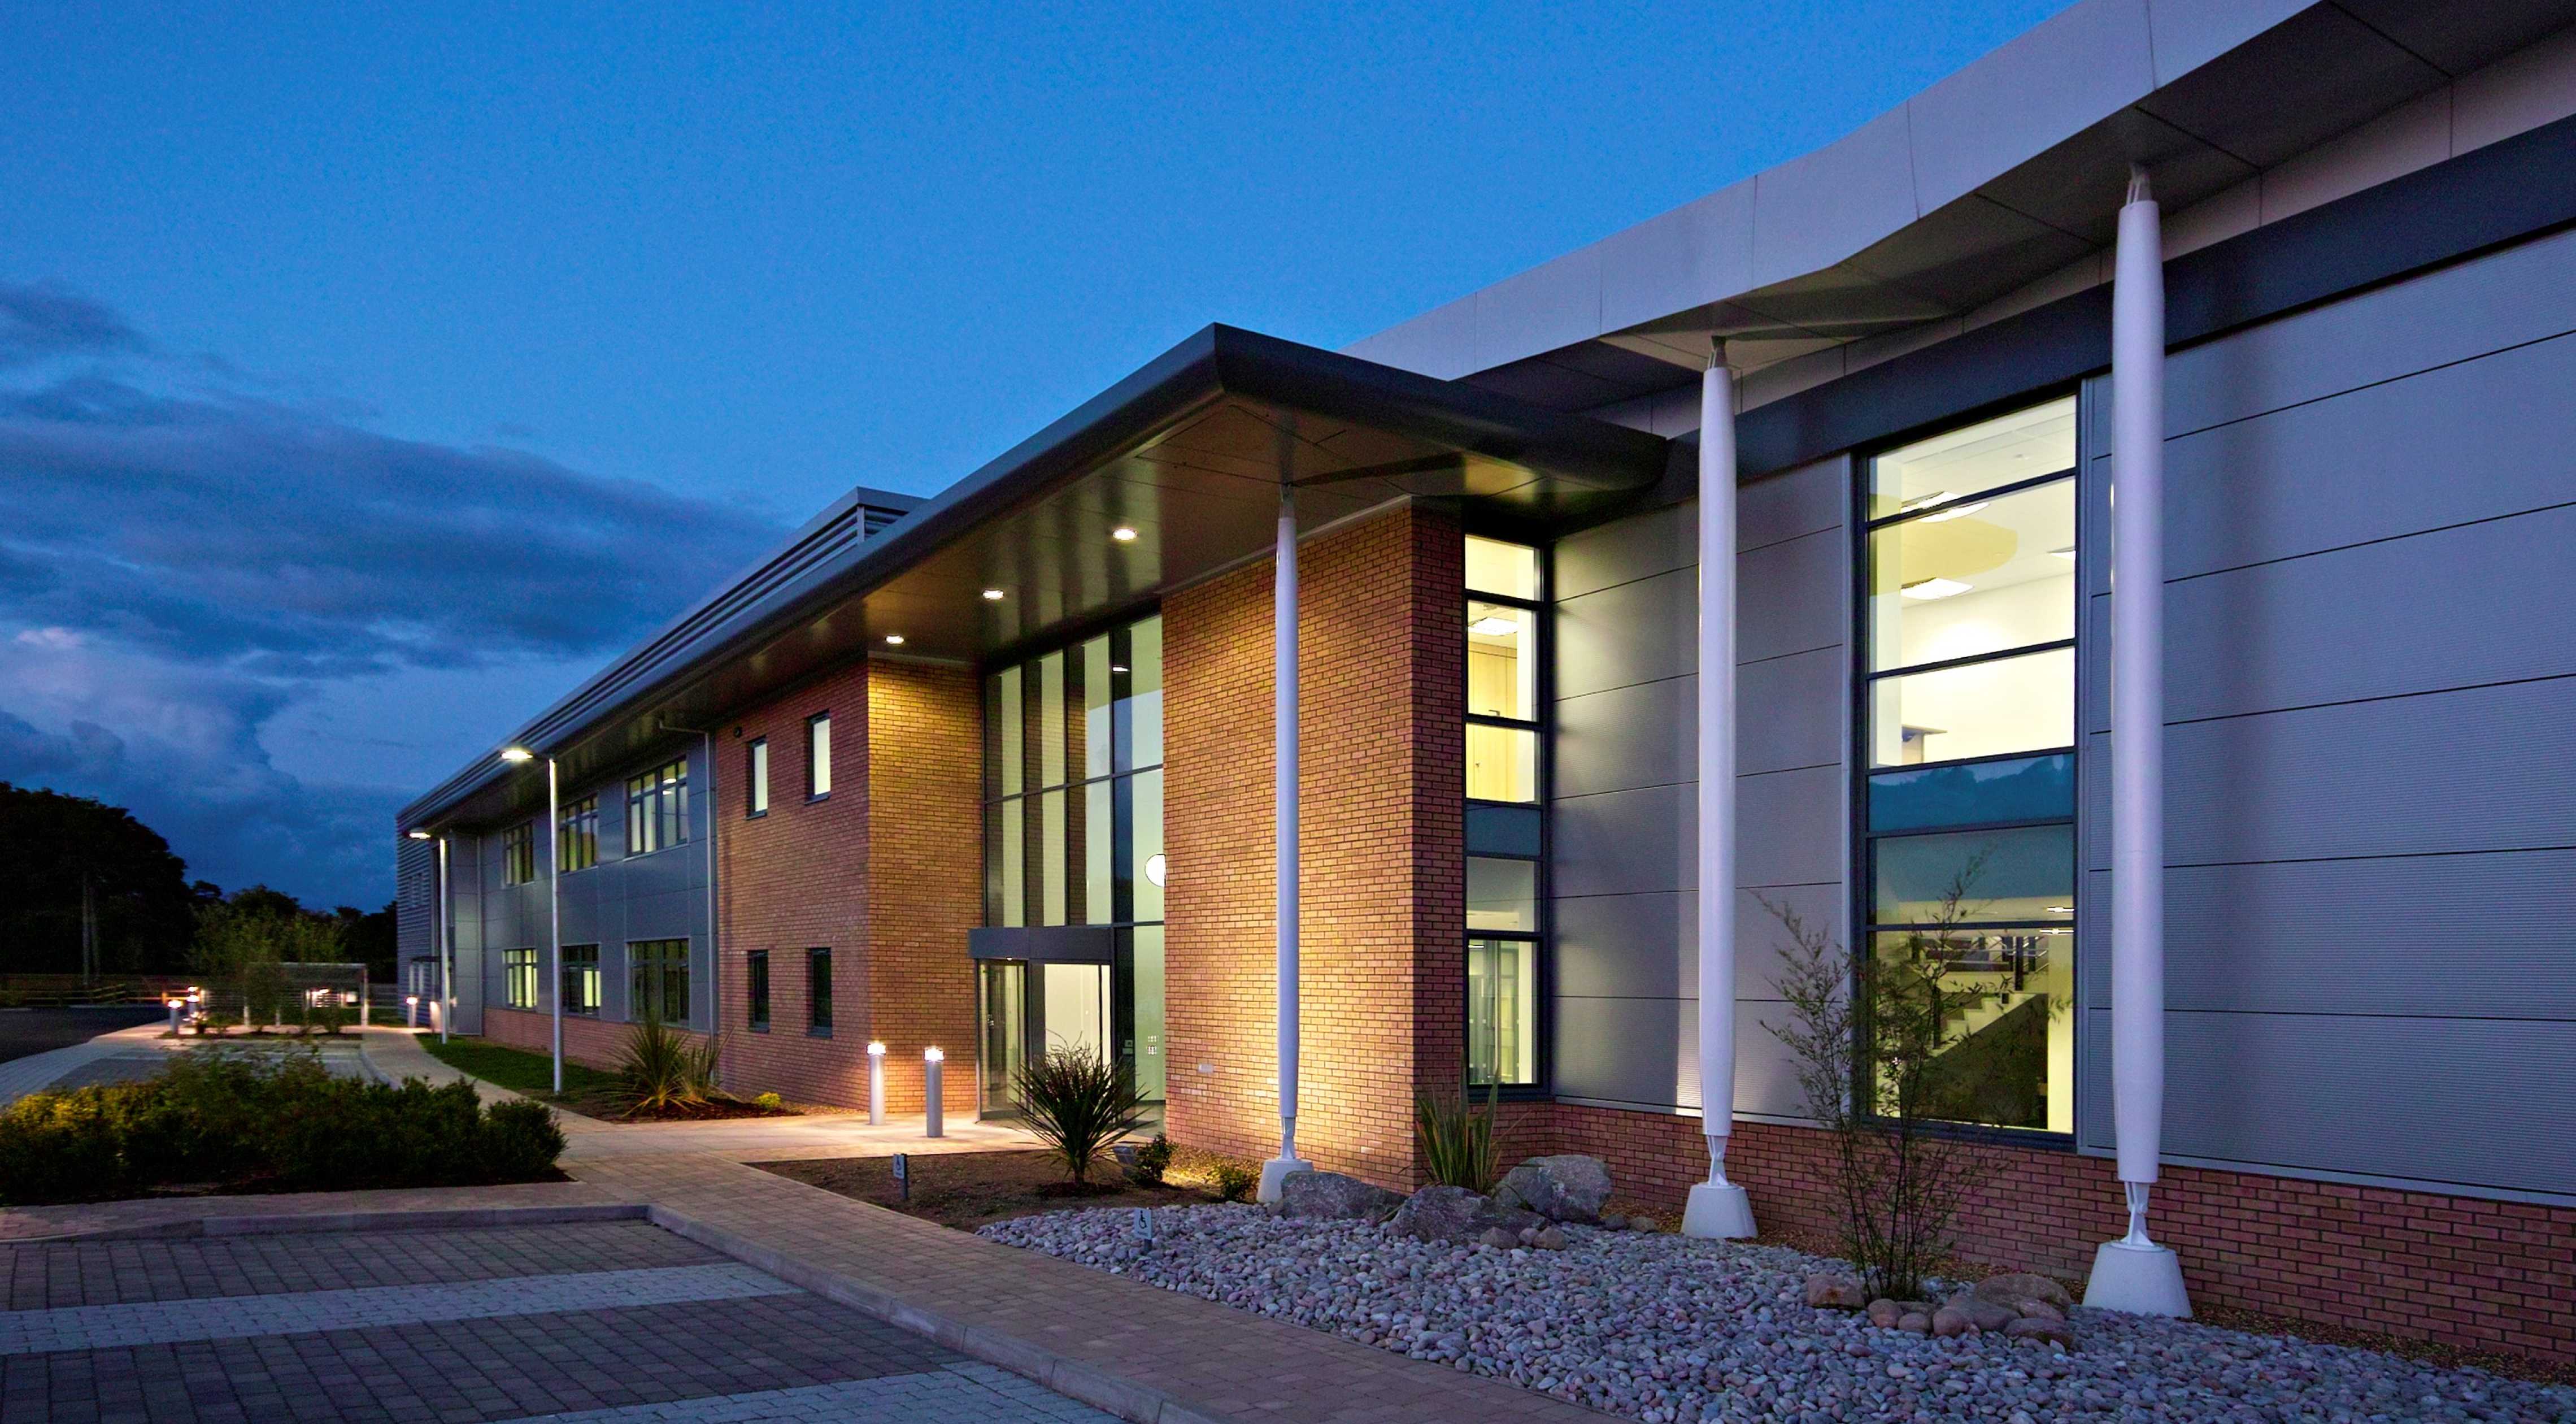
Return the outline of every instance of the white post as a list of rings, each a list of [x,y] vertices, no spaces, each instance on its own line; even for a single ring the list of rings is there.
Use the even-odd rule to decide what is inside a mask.
[[[871,1041],[866,1050],[869,1062],[869,1076],[867,1120],[870,1126],[882,1125],[884,1117],[885,1093],[884,1065],[887,1048],[882,1041]]]
[[[2112,869],[2112,1081],[2118,1175],[2123,1185],[2130,1229],[2124,1238],[2099,1247],[2085,1303],[2144,1314],[2187,1317],[2192,1313],[2175,1252],[2152,1242],[2145,1229],[2150,1190],[2158,1177],[2164,1092],[2162,541],[2163,368],[2166,355],[2160,214],[2144,170],[2133,167],[2127,202],[2119,213],[2113,313],[2113,532],[2111,853]]]
[[[438,919],[440,990],[437,1010],[438,1028],[442,1044],[449,1041],[454,1002],[452,978],[452,930],[450,925],[449,838],[442,832],[437,841]]]
[[[1725,1155],[1731,1130],[1735,1071],[1736,729],[1737,477],[1734,381],[1721,344],[1703,378],[1699,459],[1697,703],[1697,839],[1698,1045],[1704,1133],[1710,1160],[1708,1180],[1692,1187],[1685,1206],[1684,1235],[1718,1239],[1750,1238],[1756,1234],[1748,1193],[1725,1175]]]
[[[1299,596],[1293,487],[1289,482],[1283,456],[1281,495],[1274,560],[1274,794],[1277,883],[1276,895],[1277,1057],[1281,1144],[1278,1156],[1263,1163],[1256,1199],[1265,1204],[1279,1202],[1285,1177],[1312,1167],[1297,1157],[1295,1140],[1299,1065],[1299,922],[1298,769],[1299,739],[1298,626]]]
[[[925,1137],[939,1138],[944,1136],[943,1069],[945,1053],[935,1045],[924,1049]]]
[[[547,757],[548,773],[549,847],[550,965],[551,991],[552,1071],[553,1091],[559,1096],[564,1090],[563,1007],[561,1000],[560,953],[561,948],[559,887],[560,871],[560,822],[558,772],[556,760],[551,755]]]

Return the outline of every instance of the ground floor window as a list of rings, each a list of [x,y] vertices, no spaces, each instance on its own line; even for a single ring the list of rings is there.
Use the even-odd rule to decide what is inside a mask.
[[[833,1027],[833,952],[828,946],[808,949],[808,1004],[809,1012],[808,1033],[819,1036],[829,1036]]]
[[[1537,943],[1532,939],[1472,937],[1467,944],[1468,1034],[1468,1079],[1472,1085],[1524,1086],[1537,1082]]]
[[[683,938],[629,942],[628,948],[631,977],[630,1017],[640,1020],[650,1018],[669,1024],[685,1024],[690,1016],[688,941]]]
[[[753,951],[747,955],[748,1003],[748,1027],[755,1032],[768,1032],[771,1020],[770,956],[768,951]]]
[[[505,1001],[510,1008],[531,1009],[537,1007],[538,968],[535,948],[504,949],[503,960],[505,975]]]
[[[561,986],[563,1013],[575,1015],[596,1015],[600,1010],[601,994],[599,947],[595,944],[563,946],[561,953]]]

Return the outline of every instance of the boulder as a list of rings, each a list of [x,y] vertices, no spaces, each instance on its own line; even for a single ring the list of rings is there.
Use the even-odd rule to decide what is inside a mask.
[[[1278,1214],[1285,1219],[1382,1221],[1404,1201],[1400,1194],[1343,1174],[1308,1170],[1291,1173],[1282,1180]]]
[[[1597,1224],[1602,1229],[1610,1231],[1624,1231],[1630,1229],[1631,1219],[1618,1213],[1607,1213],[1602,1216]]]
[[[2015,1303],[2015,1308],[2022,1317],[2062,1322],[2068,1319],[2062,1310],[2046,1301],[2030,1297]]]
[[[2000,1331],[2017,1318],[2018,1312],[2013,1308],[1981,1297],[1971,1291],[1957,1293],[1945,1302],[1943,1311],[1957,1314],[1965,1323],[1987,1332]]]
[[[1503,1250],[1511,1250],[1524,1245],[1523,1234],[1504,1226],[1495,1226],[1484,1229],[1479,1238],[1479,1244]]]
[[[1504,1206],[1528,1209],[1557,1222],[1595,1223],[1612,1187],[1607,1167],[1597,1158],[1574,1153],[1528,1159],[1505,1175],[1493,1196]]]
[[[1932,1317],[1928,1314],[1915,1310],[1901,1316],[1897,1328],[1907,1332],[1919,1334],[1929,1334],[1932,1327]]]
[[[2076,1343],[2074,1334],[2068,1322],[2047,1320],[2036,1317],[2024,1317],[2014,1320],[2004,1332],[2009,1338],[2037,1343],[2052,1343],[2071,1348]]]
[[[1870,1302],[1866,1309],[1866,1315],[1871,1325],[1882,1329],[1894,1329],[1906,1312],[1898,1302],[1887,1298],[1880,1298]]]
[[[1658,1220],[1650,1215],[1639,1214],[1626,1217],[1627,1226],[1631,1230],[1643,1233],[1656,1233],[1662,1229]]]
[[[1559,1251],[1566,1249],[1568,1242],[1563,1232],[1556,1226],[1551,1224],[1540,1229],[1532,1236],[1530,1244],[1540,1250]]]
[[[2056,1307],[2062,1312],[2074,1305],[2072,1298],[2063,1285],[2051,1278],[2033,1273],[2008,1273],[1990,1277],[1978,1283],[1972,1293],[1983,1299],[2009,1307],[2024,1299],[2038,1299]]]
[[[1859,1310],[1867,1304],[1868,1298],[1860,1281],[1850,1276],[1830,1274],[1809,1275],[1804,1282],[1804,1302],[1811,1308]]]
[[[1536,1214],[1500,1205],[1490,1198],[1457,1186],[1437,1185],[1422,1188],[1400,1204],[1386,1225],[1395,1233],[1420,1240],[1464,1245],[1474,1243],[1489,1229],[1506,1228],[1516,1241],[1519,1230],[1544,1223]]]
[[[1964,1314],[1954,1309],[1944,1307],[1935,1311],[1932,1317],[1931,1329],[1935,1336],[1946,1338],[1961,1336],[1975,1328]]]

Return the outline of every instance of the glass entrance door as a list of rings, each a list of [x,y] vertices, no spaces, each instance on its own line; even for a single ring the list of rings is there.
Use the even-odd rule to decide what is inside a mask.
[[[977,964],[980,1012],[979,1111],[982,1116],[998,1116],[1017,1112],[1013,1084],[1024,1060],[1027,1039],[1025,962],[988,959]]]
[[[1110,1057],[1111,1006],[1110,999],[1110,965],[1083,963],[1047,963],[1040,966],[1043,974],[1042,1033],[1046,1051],[1064,1049],[1098,1058]]]

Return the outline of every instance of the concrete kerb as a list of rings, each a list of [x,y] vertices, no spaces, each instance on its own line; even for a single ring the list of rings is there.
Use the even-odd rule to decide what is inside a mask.
[[[741,1261],[804,1290],[869,1315],[965,1355],[1008,1370],[1074,1399],[1135,1424],[1223,1424],[1161,1391],[1146,1387],[1017,1337],[960,1321],[906,1302],[892,1294],[805,1263],[785,1253],[657,1204],[650,1207],[646,1218],[658,1226]]]
[[[649,1219],[653,1209],[642,1203],[599,1203],[542,1207],[437,1208],[203,1217],[0,1239],[0,1247],[150,1239],[182,1239],[310,1233],[318,1234],[410,1230],[500,1228],[545,1224]]]

